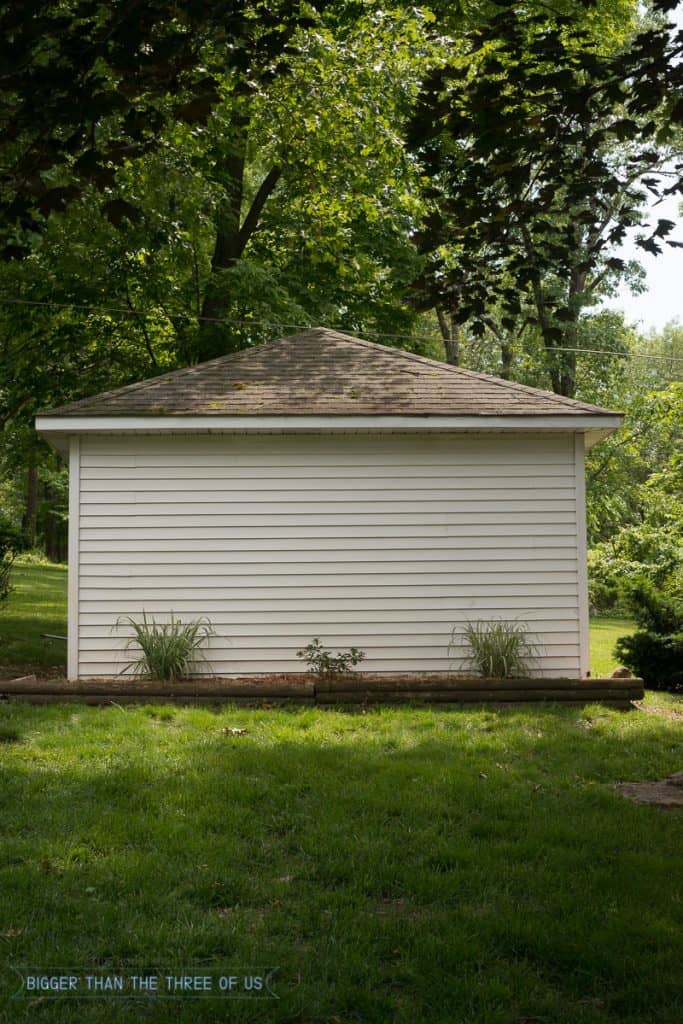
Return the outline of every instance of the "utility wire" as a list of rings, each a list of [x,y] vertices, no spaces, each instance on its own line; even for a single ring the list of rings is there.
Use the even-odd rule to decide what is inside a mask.
[[[0,303],[38,307],[81,310],[85,312],[113,313],[126,316],[150,318],[159,316],[169,320],[179,318],[226,325],[283,329],[308,330],[320,325],[287,323],[283,321],[271,322],[262,320],[210,317],[184,312],[170,313],[166,311],[144,311],[121,307],[100,306],[48,300],[30,300],[2,297]],[[611,350],[603,350],[563,346],[553,346],[550,352],[570,352],[580,354],[589,354],[683,363],[683,357]],[[381,332],[370,329],[358,333],[379,338],[443,343],[443,338],[435,335],[431,336]],[[342,326],[329,328],[343,332],[350,329]]]

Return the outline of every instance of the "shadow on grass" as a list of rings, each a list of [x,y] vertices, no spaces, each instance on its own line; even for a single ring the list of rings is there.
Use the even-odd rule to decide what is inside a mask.
[[[612,792],[610,782],[674,771],[682,729],[675,723],[599,709],[398,709],[356,714],[331,710],[170,709],[12,708],[2,709],[5,724],[19,730],[23,741],[3,751],[2,789],[5,855],[0,875],[4,904],[0,930],[21,930],[8,944],[6,963],[132,966],[278,965],[277,1004],[177,1003],[125,1006],[112,1003],[11,1003],[11,1019],[61,1022],[110,1020],[449,1021],[677,1021],[681,944],[675,902],[680,896],[682,819],[628,803]],[[247,728],[246,736],[224,733],[226,725]]]

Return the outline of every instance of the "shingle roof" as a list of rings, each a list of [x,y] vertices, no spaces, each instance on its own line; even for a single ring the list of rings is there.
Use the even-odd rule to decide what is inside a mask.
[[[323,328],[313,328],[275,341],[49,410],[51,416],[160,416],[361,415],[510,416],[527,415],[608,414],[608,410],[481,373],[470,371]]]

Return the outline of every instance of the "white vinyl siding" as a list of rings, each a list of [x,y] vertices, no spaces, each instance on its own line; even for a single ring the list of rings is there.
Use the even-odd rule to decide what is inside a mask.
[[[529,622],[542,654],[536,671],[544,675],[580,676],[580,547],[574,439],[572,434],[405,433],[363,434],[176,435],[82,436],[80,440],[80,491],[78,507],[78,675],[116,675],[124,665],[125,631],[115,629],[119,616],[208,617],[216,631],[208,652],[211,670],[222,676],[303,670],[294,653],[316,636],[331,649],[359,646],[368,653],[360,668],[369,671],[461,670],[463,649],[448,649],[452,628],[469,618],[516,618]]]

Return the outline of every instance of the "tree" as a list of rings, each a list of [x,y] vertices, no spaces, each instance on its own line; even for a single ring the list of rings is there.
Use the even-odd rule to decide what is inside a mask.
[[[615,355],[598,356],[589,352],[579,357],[580,381],[579,398],[622,411],[625,415],[623,427],[588,453],[586,467],[588,536],[590,546],[609,541],[609,550],[613,550],[612,539],[627,527],[640,527],[651,496],[660,490],[642,489],[647,481],[662,470],[683,441],[683,430],[671,429],[664,413],[665,397],[683,370],[683,330],[671,324],[659,333],[639,338],[632,329],[619,324],[620,314],[604,311],[595,320],[594,343],[585,348],[613,350]]]
[[[317,27],[297,32],[277,78],[259,82],[252,74],[249,95],[231,98],[215,111],[205,133],[209,140],[201,164],[203,174],[217,185],[221,196],[209,279],[202,308],[199,359],[245,345],[245,330],[211,322],[229,316],[237,299],[257,287],[266,290],[270,274],[275,301],[288,295],[294,316],[325,316],[337,324],[352,292],[371,294],[381,266],[385,283],[408,262],[414,273],[418,262],[408,240],[420,213],[417,174],[403,152],[402,128],[417,93],[431,43],[425,36],[425,18],[417,11],[374,12],[370,9],[347,24],[330,12]],[[239,151],[228,179],[216,179],[215,167],[226,167],[226,140],[235,139],[235,101],[238,105],[239,140],[230,147],[229,160]],[[384,316],[408,318],[393,288],[383,308]],[[323,283],[328,297],[320,302]]]
[[[149,374],[173,364],[186,365],[269,337],[275,325],[321,321],[407,331],[412,312],[398,298],[416,272],[416,256],[409,237],[420,215],[417,174],[403,152],[400,128],[419,86],[425,43],[422,17],[399,12],[391,16],[367,14],[352,23],[298,30],[277,70],[249,68],[249,89],[233,70],[217,78],[220,96],[204,124],[169,123],[148,153],[119,167],[111,190],[120,206],[137,212],[112,225],[95,187],[84,187],[79,202],[52,216],[23,271],[6,273],[8,301],[49,301],[79,307],[105,305],[119,310],[131,339],[124,347],[130,372]],[[117,335],[116,351],[107,348],[107,364],[116,370],[120,346],[116,318],[102,317],[96,331]],[[130,360],[130,347],[136,337],[141,357]],[[18,315],[14,309],[11,336],[16,337]],[[236,126],[239,122],[239,156],[236,160]],[[87,319],[77,309],[74,325]],[[255,320],[274,325],[266,331]]]
[[[191,124],[204,123],[219,98],[218,72],[234,77],[236,92],[246,93],[251,74],[276,74],[278,61],[298,27],[310,24],[327,0],[296,4],[220,0],[194,5],[145,0],[131,5],[123,0],[56,0],[38,5],[22,1],[4,6],[0,18],[0,56],[2,63],[0,126],[3,171],[0,177],[0,219],[3,229],[2,243],[5,257],[25,254],[50,215],[79,199],[88,185],[94,185],[103,195],[107,214],[115,224],[137,212],[113,193],[117,167],[152,150],[169,120]],[[234,129],[239,132],[241,113],[236,111]]]
[[[270,338],[279,326],[323,322],[359,329],[408,333],[413,314],[399,299],[418,268],[410,235],[420,216],[419,184],[414,166],[405,157],[400,129],[418,89],[427,41],[422,17],[411,12],[376,15],[370,11],[348,23],[329,15],[315,26],[297,27],[279,58],[264,56],[246,72],[225,59],[226,73],[215,72],[218,95],[203,121],[174,117],[172,108],[149,149],[121,162],[103,195],[100,181],[78,181],[79,198],[50,213],[23,259],[7,259],[0,267],[0,421],[5,430],[0,462],[24,504],[23,520],[43,538],[47,532],[41,495],[56,489],[47,453],[29,429],[36,411]],[[240,243],[226,266],[215,258],[226,241],[225,206],[233,205],[233,228],[239,220]],[[242,157],[235,163],[235,123],[242,118]],[[263,186],[275,164],[282,170],[269,196]],[[111,217],[110,200],[131,216]],[[222,43],[216,39],[210,57],[217,65]]]
[[[463,53],[428,77],[411,126],[410,141],[429,178],[430,212],[415,240],[426,259],[425,269],[416,283],[416,301],[438,307],[454,358],[458,329],[465,323],[471,332],[482,334],[496,321],[503,330],[517,331],[527,322],[536,325],[543,339],[554,391],[572,396],[576,387],[577,326],[581,313],[610,276],[624,271],[625,263],[611,253],[631,227],[640,223],[646,189],[657,196],[683,192],[683,162],[670,185],[655,173],[678,126],[683,124],[683,102],[678,98],[683,82],[683,31],[673,35],[670,25],[647,29],[616,53],[603,53],[573,17],[549,18],[547,13],[529,15],[509,6],[470,34]],[[681,245],[667,237],[675,225],[661,219],[638,244],[652,252],[661,252],[661,244]],[[671,0],[660,0],[661,11],[675,6]]]
[[[622,584],[645,578],[656,587],[677,590],[683,598],[683,385],[678,381],[661,390],[640,394],[632,406],[627,423],[620,433],[602,446],[589,460],[587,479],[589,491],[589,527],[595,541],[589,559],[594,605],[609,608],[617,600]]]

